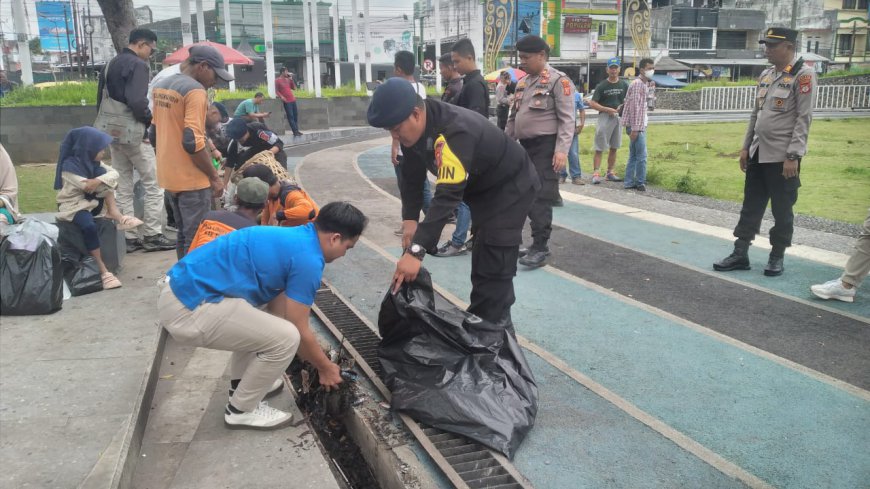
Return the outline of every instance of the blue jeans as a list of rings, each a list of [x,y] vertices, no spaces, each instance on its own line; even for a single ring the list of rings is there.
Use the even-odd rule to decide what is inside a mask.
[[[465,202],[461,202],[456,209],[457,213],[455,230],[451,240],[454,245],[458,247],[463,245],[466,241],[468,232],[471,222],[471,218],[470,209]]]
[[[294,100],[294,102],[285,102],[283,103],[286,115],[291,129],[294,134],[299,132],[298,127],[298,111],[297,104]]]
[[[423,206],[422,210],[424,214],[428,211],[433,195],[431,187],[431,184],[427,178],[424,182],[423,195]],[[403,155],[398,155],[399,165],[394,165],[394,169],[400,192],[403,186],[402,181],[401,167],[403,160]]]
[[[570,170],[570,175],[572,179],[575,178],[580,177],[582,173],[580,165],[578,135],[575,134],[570,147],[568,155],[568,164],[566,168],[562,170],[560,176],[564,178],[568,178],[568,170]]]
[[[630,153],[626,167],[624,179],[624,184],[625,188],[629,188],[644,184],[645,186],[647,161],[646,134],[644,131],[638,133],[636,140],[630,142],[629,149]],[[630,127],[626,130],[630,135]]]

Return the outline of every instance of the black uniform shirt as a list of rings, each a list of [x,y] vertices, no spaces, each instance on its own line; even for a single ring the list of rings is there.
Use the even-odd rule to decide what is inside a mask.
[[[464,200],[470,207],[473,220],[477,226],[490,230],[490,236],[502,246],[520,244],[522,227],[514,229],[502,223],[507,210],[526,194],[536,192],[541,185],[532,162],[523,148],[487,119],[472,111],[431,99],[424,101],[426,108],[426,126],[423,136],[413,147],[403,147],[404,159],[402,166],[402,212],[404,220],[418,220],[423,202],[423,187],[427,170],[437,175],[436,189],[428,211],[423,222],[419,224],[413,242],[431,251],[436,247],[441,231],[459,202]]]
[[[249,149],[242,149],[241,144],[234,140],[230,141],[227,153],[227,162],[229,166],[236,169],[240,167],[248,160],[260,152],[268,150],[276,146],[280,149],[283,149],[284,143],[276,134],[269,130],[265,124],[254,122],[247,124],[248,136],[247,140],[243,143]]]
[[[109,62],[107,74],[101,71],[98,82],[97,105],[98,109],[101,102],[104,84],[107,89],[109,97],[125,104],[131,109],[136,120],[147,125],[151,122],[152,116],[147,97],[150,78],[150,69],[147,63],[136,55],[130,48],[124,48],[122,52]]]
[[[487,118],[489,117],[489,102],[490,102],[487,84],[479,69],[465,75],[461,91],[455,103],[457,105],[476,112]]]

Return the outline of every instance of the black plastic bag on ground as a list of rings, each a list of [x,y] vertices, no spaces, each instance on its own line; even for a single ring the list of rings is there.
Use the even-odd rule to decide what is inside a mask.
[[[61,309],[63,300],[63,279],[60,254],[55,241],[47,237],[33,243],[33,249],[16,249],[12,240],[6,237],[0,245],[0,314],[9,316],[16,315],[32,315],[49,314]]]
[[[520,444],[533,425],[537,410],[537,387],[532,373],[510,327],[492,324],[454,306],[433,292],[430,275],[422,268],[416,282],[404,285],[396,295],[386,292],[379,315],[379,329],[382,338],[378,352],[386,386],[392,391],[392,408],[406,413],[419,422],[472,439],[512,458]]]
[[[64,278],[72,296],[79,296],[101,291],[103,290],[102,279],[98,264],[93,257],[89,256],[77,261],[70,261],[64,258],[63,261]]]
[[[107,269],[113,273],[118,273],[127,250],[123,245],[123,233],[118,231],[113,220],[106,218],[95,218],[99,239],[102,259]],[[79,227],[72,222],[58,221],[56,224],[59,230],[58,242],[63,261],[74,263],[87,259],[91,256],[85,244],[83,235]]]

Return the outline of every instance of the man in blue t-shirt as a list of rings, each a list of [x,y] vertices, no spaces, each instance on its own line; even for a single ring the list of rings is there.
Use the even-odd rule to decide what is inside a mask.
[[[263,401],[266,394],[281,387],[281,376],[298,350],[300,357],[317,367],[321,384],[329,390],[341,382],[340,369],[325,356],[308,324],[310,309],[320,285],[324,265],[341,257],[355,245],[367,222],[362,212],[348,203],[334,202],[323,206],[315,223],[291,228],[258,226],[245,228],[222,236],[191,251],[167,272],[168,286],[162,290],[158,304],[160,324],[180,343],[232,352],[230,398],[225,411],[225,423],[231,427],[273,429],[287,424],[293,419],[291,414],[273,408]]]

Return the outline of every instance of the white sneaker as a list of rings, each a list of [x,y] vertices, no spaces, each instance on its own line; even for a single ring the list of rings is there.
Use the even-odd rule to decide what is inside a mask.
[[[271,385],[269,390],[265,396],[270,396],[278,394],[283,389],[284,385],[283,378],[279,378]],[[235,390],[231,384],[228,392],[230,399],[234,394]]]
[[[811,291],[820,298],[825,299],[834,299],[846,302],[853,302],[856,294],[856,289],[855,287],[848,289],[843,286],[840,279],[834,279],[823,284],[819,284],[811,286]]]
[[[252,412],[235,413],[231,412],[228,404],[225,408],[225,423],[229,429],[255,429],[268,430],[282,427],[292,422],[293,417],[292,413],[287,413],[271,407],[266,402],[261,401],[257,407]]]

